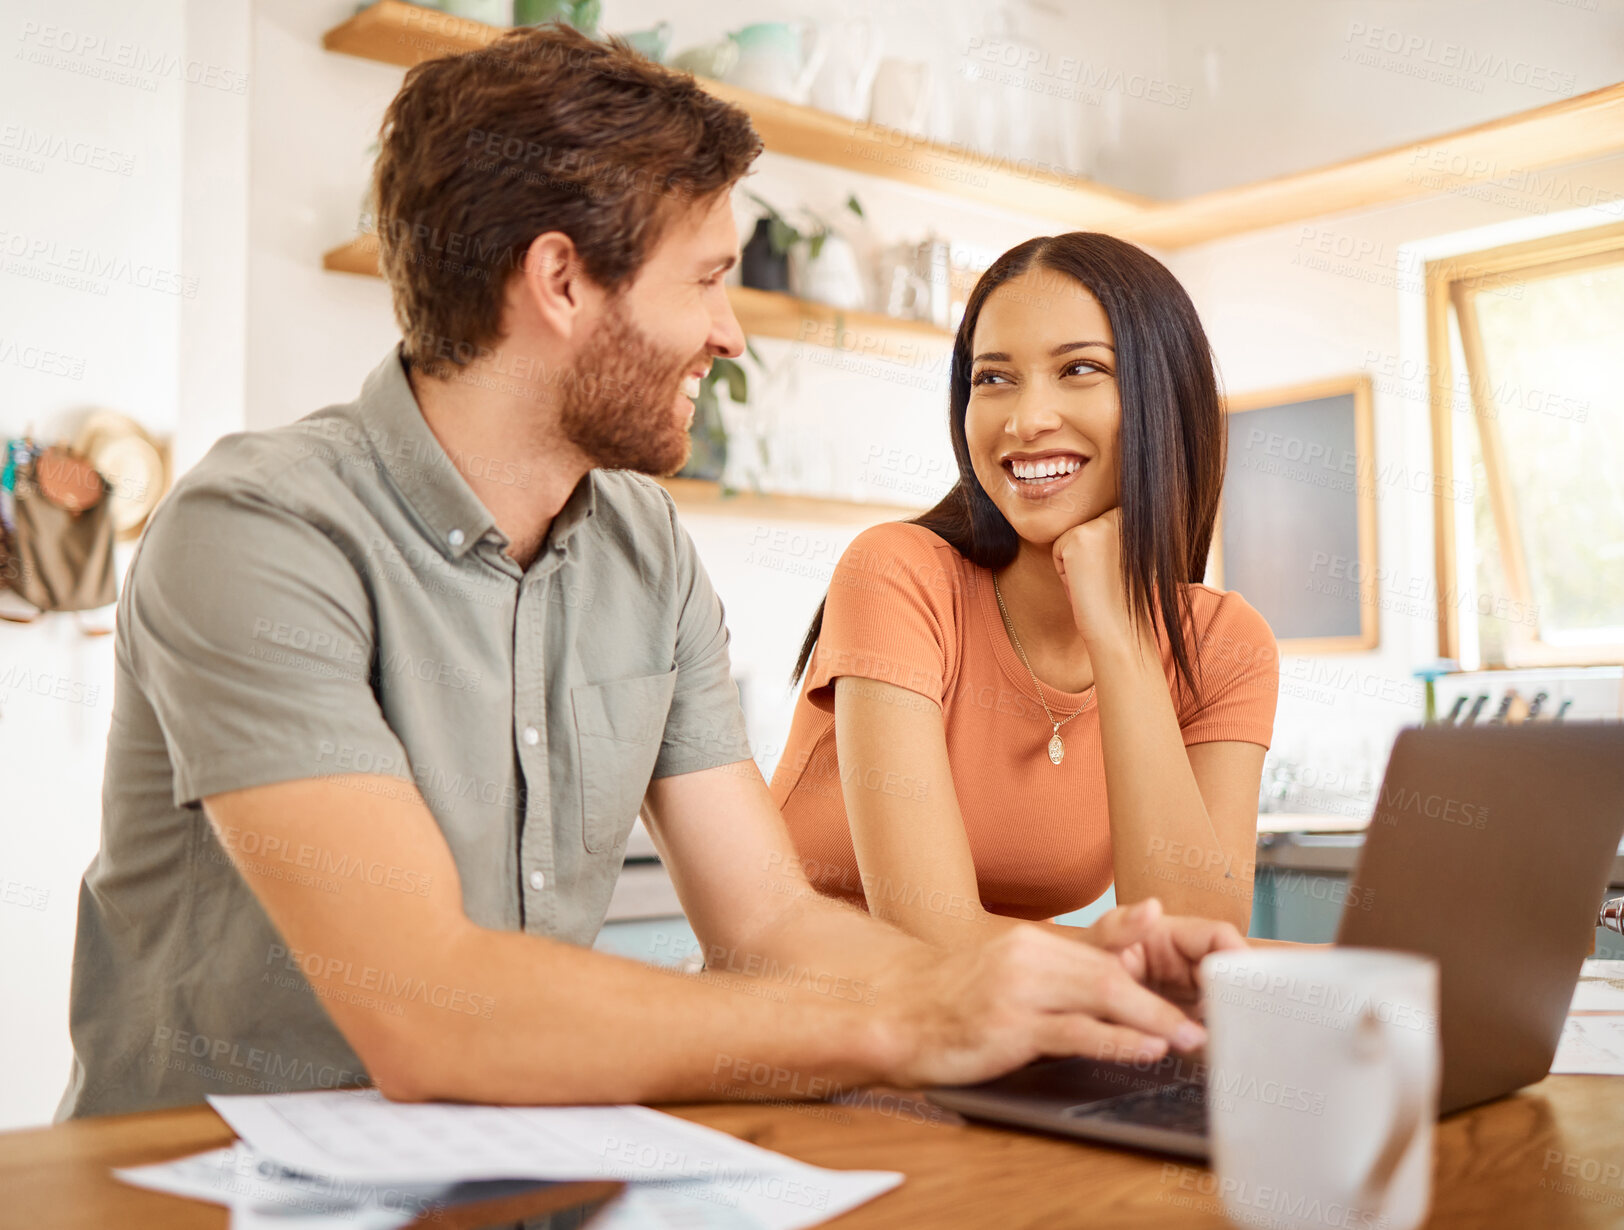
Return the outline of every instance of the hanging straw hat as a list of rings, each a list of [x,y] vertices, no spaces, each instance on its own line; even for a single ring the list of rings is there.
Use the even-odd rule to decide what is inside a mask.
[[[103,410],[91,413],[72,444],[73,451],[86,458],[106,479],[111,488],[112,514],[118,540],[127,541],[139,536],[154,508],[166,491],[170,477],[166,449],[134,419],[116,412]]]

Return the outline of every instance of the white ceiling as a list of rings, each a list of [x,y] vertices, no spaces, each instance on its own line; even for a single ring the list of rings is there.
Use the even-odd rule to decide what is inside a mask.
[[[1191,88],[1188,108],[1134,102],[1124,106],[1120,143],[1102,146],[1095,174],[1106,182],[1157,197],[1181,197],[1335,162],[1549,104],[1624,80],[1624,0],[1587,0],[1593,7],[1553,0],[1149,0],[1069,4],[1056,0],[1072,38],[1087,46],[1092,11],[1160,9],[1166,78]]]

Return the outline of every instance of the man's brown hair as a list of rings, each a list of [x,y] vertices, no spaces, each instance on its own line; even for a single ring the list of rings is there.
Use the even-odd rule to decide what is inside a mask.
[[[373,183],[382,267],[411,362],[428,375],[447,375],[499,340],[505,286],[536,236],[556,229],[572,239],[588,277],[612,295],[625,291],[683,206],[708,201],[738,182],[764,147],[745,112],[705,92],[692,76],[659,66],[616,36],[600,43],[564,24],[513,29],[483,50],[423,62],[412,68],[384,117]]]

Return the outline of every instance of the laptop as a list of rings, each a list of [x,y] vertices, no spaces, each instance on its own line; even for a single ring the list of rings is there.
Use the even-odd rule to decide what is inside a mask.
[[[1441,1115],[1508,1094],[1547,1075],[1584,959],[1592,949],[1596,916],[1624,830],[1624,722],[1584,722],[1481,726],[1426,726],[1404,729],[1393,746],[1335,940],[1338,946],[1396,949],[1434,957],[1440,966]],[[1171,1053],[1155,1065],[1116,1064],[1082,1059],[1044,1060],[987,1083],[930,1090],[931,1101],[968,1117],[1189,1157],[1207,1158],[1204,1063]]]

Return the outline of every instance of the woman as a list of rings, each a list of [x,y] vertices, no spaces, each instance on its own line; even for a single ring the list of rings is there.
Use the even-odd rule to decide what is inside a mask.
[[[1046,920],[1089,904],[1114,883],[1120,904],[1158,896],[1169,911],[1249,924],[1258,785],[1273,723],[1279,677],[1274,640],[1265,620],[1239,596],[1202,585],[1223,476],[1225,429],[1209,345],[1190,299],[1165,267],[1137,247],[1103,234],[1077,232],[1025,241],[992,263],[972,292],[954,343],[949,422],[960,479],[938,506],[909,522],[886,523],[860,533],[841,558],[794,669],[805,680],[772,789],[815,887],[854,901],[920,937],[946,943],[1022,920]]]

